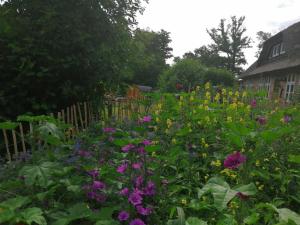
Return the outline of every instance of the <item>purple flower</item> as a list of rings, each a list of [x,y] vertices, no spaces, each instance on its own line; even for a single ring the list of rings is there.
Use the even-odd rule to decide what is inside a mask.
[[[138,193],[134,191],[134,192],[130,194],[128,199],[131,204],[135,206],[138,205],[142,204],[142,200],[143,200],[142,196]]]
[[[150,181],[149,180],[145,189],[144,187],[143,193],[144,191],[144,195],[151,196],[155,195],[155,186],[154,182]]]
[[[129,189],[127,188],[122,189],[119,193],[119,194],[123,196],[128,196],[129,192]]]
[[[106,133],[113,133],[117,130],[115,128],[107,127],[105,128],[103,128],[103,132]]]
[[[142,176],[138,176],[135,181],[135,186],[139,188],[140,186],[141,188],[141,184],[142,185],[144,180]]]
[[[135,219],[131,221],[130,224],[131,225],[147,225],[140,219]]]
[[[97,176],[98,178],[99,174],[98,170],[93,170],[86,172],[94,179],[96,179]]]
[[[141,120],[142,123],[146,123],[151,122],[152,118],[151,116],[144,116]]]
[[[144,208],[142,205],[138,205],[137,207],[136,205],[136,209],[139,214],[146,216],[151,214],[152,213],[152,209],[150,208],[146,208],[148,207]]]
[[[101,193],[99,195],[98,192],[95,196],[95,200],[99,203],[104,203],[106,200],[106,196],[105,195]]]
[[[244,193],[239,192],[235,195],[237,196],[242,200],[246,200],[250,197],[247,195],[242,194]]]
[[[129,164],[125,163],[121,165],[117,168],[117,172],[123,174],[124,174],[128,167],[128,165]]]
[[[257,105],[257,101],[254,99],[253,99],[250,104],[252,108],[255,108]]]
[[[147,140],[147,139],[142,142],[145,146],[151,145],[152,143],[152,141],[151,140]]]
[[[78,153],[78,155],[84,158],[88,158],[92,156],[91,152],[83,150],[79,150]]]
[[[291,122],[292,118],[291,116],[285,115],[283,119],[284,122],[287,123]]]
[[[266,118],[262,116],[258,117],[256,120],[256,122],[257,120],[260,125],[265,125],[267,122]]]
[[[111,135],[108,140],[109,142],[113,142],[114,140],[114,139]]]
[[[142,165],[142,163],[134,163],[133,165],[132,163],[132,168],[137,170],[140,169],[141,169]]]
[[[100,190],[105,189],[106,186],[103,182],[99,181],[94,181],[92,187],[93,190]]]
[[[125,211],[121,211],[118,216],[119,221],[125,221],[129,219],[129,213]]]
[[[135,147],[133,144],[129,144],[127,145],[122,147],[122,151],[128,153],[126,152],[130,152],[128,151],[132,149]]]
[[[235,153],[228,155],[224,162],[224,166],[225,168],[234,169],[238,168],[238,167],[246,161],[246,156],[243,155],[239,152],[235,152]]]
[[[138,154],[144,155],[146,152],[144,147],[141,147],[137,149],[137,153],[140,153]]]

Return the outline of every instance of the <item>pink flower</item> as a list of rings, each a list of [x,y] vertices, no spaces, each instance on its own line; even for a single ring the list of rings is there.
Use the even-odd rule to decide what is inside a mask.
[[[127,188],[125,188],[123,189],[118,193],[122,196],[128,196],[129,193],[129,189]]]
[[[129,164],[125,163],[121,165],[117,168],[117,172],[123,174],[125,173],[128,167],[128,165]]]
[[[152,143],[152,141],[151,140],[147,140],[147,139],[142,142],[145,146],[151,145]]]
[[[152,118],[151,116],[144,116],[141,120],[142,123],[146,123],[151,122]]]
[[[143,193],[144,191],[144,195],[151,196],[155,195],[155,186],[154,182],[150,181],[149,180],[145,189],[144,187]]]
[[[88,158],[92,156],[91,152],[83,150],[79,150],[78,153],[78,155],[84,158]]]
[[[150,208],[146,208],[148,207],[144,208],[142,205],[138,205],[137,207],[136,205],[137,212],[142,215],[146,216],[151,214],[152,213],[152,209]]]
[[[132,166],[132,168],[137,170],[140,169],[141,169],[142,165],[142,163],[134,163]]]
[[[105,189],[106,186],[103,182],[99,181],[94,181],[92,187],[93,190],[100,190]]]
[[[129,213],[125,211],[121,211],[118,216],[119,221],[125,221],[129,219]]]
[[[252,108],[255,108],[257,105],[257,101],[254,99],[253,99],[250,104]]]
[[[265,125],[267,122],[266,118],[262,116],[258,117],[256,120],[256,122],[257,120],[260,125]]]
[[[127,145],[122,147],[122,151],[128,153],[126,152],[130,152],[128,151],[132,149],[135,147],[133,144],[129,144]]]
[[[105,128],[103,128],[103,132],[106,133],[113,133],[117,130],[115,128],[107,127]]]
[[[144,155],[146,152],[144,147],[140,147],[137,149],[137,153],[140,153],[138,154]]]
[[[96,179],[97,176],[98,178],[99,174],[98,170],[93,170],[86,172],[94,179]]]
[[[135,181],[135,186],[139,188],[140,187],[142,186],[144,180],[142,176],[138,176]]]
[[[131,221],[130,224],[131,225],[147,225],[140,219],[135,219]]]
[[[138,193],[134,191],[134,192],[130,194],[128,200],[132,205],[137,206],[135,205],[139,205],[141,204],[143,199],[141,195]]]
[[[285,115],[283,119],[284,122],[287,123],[291,122],[292,121],[292,117],[287,115]]]
[[[224,162],[224,166],[225,168],[234,169],[238,168],[239,166],[245,162],[246,162],[246,156],[243,155],[239,152],[235,152],[235,153],[228,155]]]

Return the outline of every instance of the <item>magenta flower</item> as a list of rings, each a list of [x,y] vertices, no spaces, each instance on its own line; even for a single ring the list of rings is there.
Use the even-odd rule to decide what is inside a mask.
[[[131,225],[147,225],[140,219],[135,219],[131,221],[130,224]]]
[[[142,142],[145,146],[151,145],[152,143],[152,141],[151,140],[147,140],[147,139]]]
[[[257,105],[257,101],[254,99],[253,99],[250,104],[252,108],[255,108]]]
[[[133,165],[132,163],[132,168],[137,170],[140,169],[141,169],[142,165],[142,163],[134,163]]]
[[[135,186],[139,188],[140,187],[142,186],[144,180],[142,176],[138,176],[135,180]]]
[[[135,206],[138,205],[142,204],[142,200],[143,200],[142,196],[138,193],[136,192],[134,192],[130,194],[128,200],[131,204]]]
[[[142,123],[146,123],[151,122],[152,118],[151,116],[144,116],[141,120]]]
[[[137,149],[137,152],[142,155],[144,155],[146,152],[144,147],[141,147]]]
[[[155,186],[154,182],[150,181],[148,181],[146,188],[145,187],[143,191],[144,195],[151,196],[155,195]]]
[[[121,211],[118,216],[119,221],[125,221],[129,219],[129,213],[125,211]]]
[[[152,213],[152,209],[147,207],[145,209],[142,205],[138,205],[137,207],[136,205],[136,209],[139,214],[146,216],[150,215]]]
[[[78,155],[84,158],[88,158],[92,156],[91,152],[83,150],[79,150],[78,153]]]
[[[291,116],[285,115],[283,119],[284,122],[287,123],[291,122],[292,118]]]
[[[114,139],[111,135],[108,139],[109,142],[113,142],[114,140]]]
[[[129,189],[127,188],[122,189],[119,193],[119,194],[123,196],[128,196],[129,192]]]
[[[91,191],[87,193],[87,197],[90,199],[94,200],[100,203],[102,203],[106,201],[106,197],[105,195],[101,193],[97,193],[93,191]]]
[[[92,187],[93,190],[100,190],[105,189],[106,186],[103,182],[99,181],[94,181]]]
[[[115,128],[107,127],[105,128],[103,128],[103,132],[106,133],[113,133],[117,130]]]
[[[267,122],[266,118],[262,116],[258,117],[256,120],[256,122],[257,120],[260,125],[265,125]]]
[[[235,153],[228,155],[224,162],[224,166],[225,168],[234,169],[238,168],[238,167],[246,161],[246,156],[243,155],[239,152],[235,152]]]
[[[96,179],[97,176],[98,178],[99,174],[98,170],[93,170],[86,172],[94,179]]]
[[[121,165],[117,168],[117,172],[123,174],[125,173],[128,167],[128,165],[129,164],[125,163]]]
[[[135,147],[133,144],[129,144],[127,145],[122,147],[122,151],[128,153],[126,152],[130,152],[128,151],[132,149]]]

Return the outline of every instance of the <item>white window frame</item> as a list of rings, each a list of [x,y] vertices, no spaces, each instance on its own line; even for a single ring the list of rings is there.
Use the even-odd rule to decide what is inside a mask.
[[[285,91],[285,99],[288,103],[289,102],[291,101],[291,97],[292,97],[295,91],[296,77],[296,75],[295,74],[291,74],[287,76],[286,86]]]
[[[280,50],[280,54],[284,54],[286,51],[285,44],[283,43],[281,43]]]

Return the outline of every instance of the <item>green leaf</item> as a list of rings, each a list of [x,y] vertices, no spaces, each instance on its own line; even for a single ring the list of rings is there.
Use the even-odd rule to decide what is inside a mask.
[[[41,209],[39,208],[28,208],[21,212],[21,215],[24,221],[25,222],[30,225],[33,223],[35,223],[41,225],[46,225],[47,223],[44,217],[43,218],[43,213]]]
[[[25,166],[22,168],[20,172],[20,176],[24,176],[25,178],[25,184],[29,186],[37,185],[42,187],[46,187],[53,182],[51,180],[51,175],[57,170],[59,169],[59,164],[52,162],[45,162],[40,165],[36,165]]]
[[[256,224],[258,222],[259,218],[259,214],[255,212],[255,213],[252,214],[244,219],[244,223],[249,225]]]
[[[234,190],[240,192],[244,195],[251,196],[256,194],[257,193],[257,189],[254,183],[249,183],[251,184],[241,186],[239,187],[234,188]]]
[[[118,140],[114,140],[113,143],[117,146],[122,147],[130,143],[128,140],[120,139],[116,139]]]
[[[96,222],[95,225],[119,225],[120,223],[114,220],[103,220]]]
[[[280,208],[282,209],[276,209],[277,213],[278,211],[280,221],[286,222],[287,224],[290,220],[292,221],[298,225],[300,225],[300,215],[294,212],[289,209],[285,208]]]
[[[189,217],[186,222],[186,225],[207,225],[207,222],[204,221],[198,218],[194,217]]]
[[[300,155],[291,155],[287,156],[289,157],[288,161],[294,163],[300,164]]]
[[[160,146],[156,145],[149,145],[151,146],[146,146],[145,149],[146,151],[152,153],[152,152],[156,152],[156,151],[160,150]]]
[[[15,122],[6,121],[8,122],[4,122],[0,123],[0,129],[13,130],[18,126],[18,123],[13,123]]]
[[[224,214],[223,219],[222,217],[219,221],[218,219],[217,225],[238,225],[237,221],[236,221],[232,215]]]
[[[17,197],[15,198],[9,199],[5,201],[0,203],[0,207],[3,208],[9,209],[13,211],[14,210],[19,208],[31,202],[29,198],[30,197]]]

